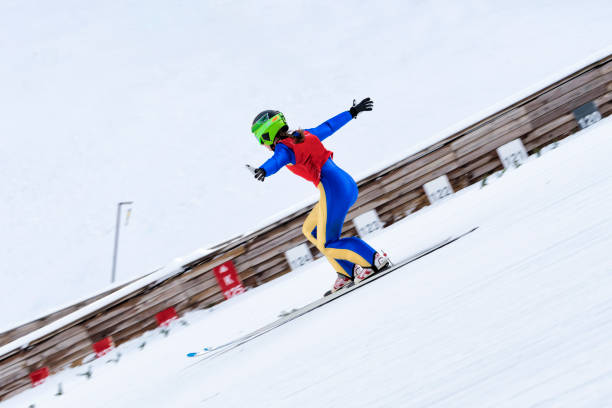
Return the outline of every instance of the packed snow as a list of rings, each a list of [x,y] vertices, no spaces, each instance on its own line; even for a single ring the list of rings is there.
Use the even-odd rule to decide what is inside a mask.
[[[110,280],[116,206],[119,201],[134,201],[128,225],[123,214],[117,276],[120,283],[142,276],[188,254],[250,230],[296,204],[316,199],[316,190],[285,172],[258,184],[244,169],[244,163],[261,164],[268,156],[249,133],[251,120],[260,109],[281,108],[293,127],[311,127],[348,108],[354,98],[372,96],[376,108],[348,125],[327,142],[338,163],[357,178],[400,157],[421,145],[545,85],[610,52],[612,11],[609,1],[510,1],[501,3],[478,0],[421,2],[394,0],[385,2],[325,1],[198,1],[96,2],[23,0],[0,2],[0,112],[0,174],[1,214],[0,243],[2,306],[0,332],[108,288]]]
[[[156,331],[119,347],[114,354],[50,377],[46,383],[4,402],[1,407],[136,407],[369,407],[612,407],[612,226],[612,183],[609,153],[612,149],[612,119],[605,119],[518,168],[491,178],[486,186],[474,185],[367,238],[377,247],[386,249],[393,258],[402,258],[454,234],[479,226],[476,231],[448,246],[222,355],[204,361],[186,357],[187,352],[214,347],[273,321],[279,316],[317,299],[331,284],[335,275],[322,259],[210,309],[187,314],[183,325],[177,322],[167,337]]]

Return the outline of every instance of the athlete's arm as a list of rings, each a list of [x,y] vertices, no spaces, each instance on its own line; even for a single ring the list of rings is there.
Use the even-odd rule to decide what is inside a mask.
[[[291,149],[283,144],[277,143],[275,147],[274,155],[269,159],[261,166],[265,171],[267,176],[274,174],[280,170],[280,169],[288,164],[295,164],[295,155]]]
[[[343,126],[350,121],[353,117],[349,111],[345,111],[333,117],[315,128],[305,129],[316,136],[322,141],[334,133]]]

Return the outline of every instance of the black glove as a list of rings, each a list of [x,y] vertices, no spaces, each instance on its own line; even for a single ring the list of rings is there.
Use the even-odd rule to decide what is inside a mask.
[[[349,110],[349,111],[353,118],[356,118],[358,114],[364,111],[372,111],[373,107],[373,101],[368,97],[364,99],[358,104],[355,104],[355,100],[353,101],[353,105]]]
[[[266,171],[262,168],[258,168],[254,170],[254,178],[258,180],[263,182],[265,179],[266,175]]]

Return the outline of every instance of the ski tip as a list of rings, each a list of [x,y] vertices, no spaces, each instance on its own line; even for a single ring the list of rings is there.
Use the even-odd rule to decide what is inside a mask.
[[[188,352],[186,356],[189,357],[194,357],[199,353],[195,352],[190,352],[189,354]]]

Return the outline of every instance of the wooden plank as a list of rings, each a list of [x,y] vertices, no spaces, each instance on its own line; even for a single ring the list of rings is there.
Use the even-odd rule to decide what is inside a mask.
[[[261,278],[262,282],[266,282],[266,283],[285,275],[286,274],[292,271],[289,270],[291,269],[283,268],[274,268],[261,275]],[[335,272],[331,266],[330,267],[330,272],[336,273]],[[333,280],[331,283],[333,284]]]
[[[602,106],[607,103],[611,101],[612,101],[612,90],[612,83],[610,83],[607,88],[608,92],[601,96],[595,99],[594,102],[598,108],[599,107]]]
[[[595,99],[600,93],[601,89],[596,89],[590,93],[583,95],[578,99],[570,101],[565,105],[560,106],[554,110],[551,111],[542,116],[534,117],[533,120],[534,127],[542,127],[550,123],[555,120],[563,117],[567,115],[571,115],[573,110],[582,105]]]
[[[93,338],[103,338],[111,335],[116,344],[121,339],[120,336],[121,331],[126,329],[155,324],[154,318],[149,318],[149,316],[144,316],[141,314],[133,315],[126,319],[110,321],[102,325],[93,328],[89,330],[90,336]]]
[[[474,181],[474,183],[479,181],[484,178],[484,176],[488,175],[496,171],[503,169],[503,165],[500,160],[495,160],[481,166],[473,170],[472,171],[472,178]]]
[[[567,95],[572,93],[579,89],[583,88],[593,81],[599,80],[606,74],[599,68],[585,73],[552,89],[547,92],[542,94],[530,102],[525,105],[527,111],[532,112],[537,110],[550,103],[567,97]]]
[[[540,133],[536,135],[528,135],[523,141],[526,147],[527,151],[531,151],[549,144],[553,140],[562,137],[566,137],[579,130],[579,126],[572,116],[571,119],[563,122],[559,121],[559,125],[543,133]],[[539,128],[544,130],[543,128]]]
[[[92,343],[88,332],[84,328],[78,327],[77,328],[79,331],[72,336],[67,338],[61,342],[59,342],[43,351],[38,353],[44,360],[55,354],[60,353],[64,350],[74,347],[77,345],[82,343],[91,345]]]
[[[53,349],[57,345],[66,342],[70,342],[74,338],[81,339],[87,337],[87,333],[77,326],[75,326],[59,332],[54,336],[40,341],[38,339],[35,343],[31,343],[30,349],[23,354],[23,358],[29,359],[35,356],[44,356],[48,349]]]
[[[607,103],[599,107],[599,110],[602,115],[602,117],[605,117],[609,115],[611,111],[612,107],[612,103]]]
[[[249,255],[245,261],[241,262],[242,267],[247,268],[253,265],[257,258],[265,257],[273,250],[284,243],[288,240],[291,240],[303,235],[302,232],[302,228],[303,220],[290,230],[281,231],[278,236],[264,244],[255,247],[249,251]]]
[[[184,295],[188,298],[190,298],[197,294],[202,292],[211,288],[216,288],[220,293],[220,289],[215,279],[213,282],[212,280],[208,281],[202,282],[200,284],[193,286],[190,288],[184,291]]]
[[[35,344],[41,342],[43,342],[53,337],[66,330],[79,324],[80,323],[85,321],[98,314],[102,314],[102,311],[98,310],[88,314],[75,321],[74,321],[59,329],[53,332],[48,333],[35,341],[31,342],[31,344]],[[119,304],[126,300],[123,298],[118,300],[111,305],[106,306],[111,309],[114,305]],[[139,290],[129,295],[132,296],[138,296],[136,295],[144,290]]]
[[[0,401],[4,401],[30,388],[31,388],[29,377],[26,381],[26,379],[16,381],[6,386],[0,387]]]
[[[409,161],[406,165],[394,168],[394,170],[376,179],[376,181],[368,184],[359,186],[359,196],[357,201],[353,207],[355,209],[375,198],[380,196],[390,189],[394,189],[394,187],[389,187],[405,181],[406,178],[420,171],[425,167],[430,166],[434,163],[454,153],[449,146],[443,146],[434,151],[428,156]]]
[[[383,205],[376,208],[376,210],[380,217],[384,213],[391,211],[395,208],[402,206],[407,203],[413,201],[424,194],[420,191],[414,189],[413,191],[399,195],[398,198],[390,200]]]
[[[181,292],[187,296],[188,291],[198,290],[193,288],[206,288],[211,287],[217,285],[217,279],[213,276],[209,278],[209,277],[204,278],[191,280],[192,281],[183,282],[180,288]]]
[[[155,315],[160,312],[188,298],[181,288],[177,288],[177,292],[169,296],[158,296],[149,298],[146,302],[142,302],[135,307],[133,313],[141,315],[143,319],[148,319],[155,320]]]
[[[400,186],[397,189],[386,194],[385,197],[380,199],[377,203],[381,205],[386,202],[394,200],[404,195],[412,192],[418,189],[422,194],[422,186],[427,182],[448,173],[456,167],[456,163],[452,162],[443,167],[434,169],[428,173],[423,175],[420,177]]]
[[[0,361],[0,366],[2,366],[6,364],[10,364],[15,360],[19,359],[22,357],[20,356],[24,354],[24,349],[20,348],[17,348],[1,356]]]
[[[429,156],[421,158],[397,169],[386,176],[379,179],[377,183],[374,183],[366,189],[360,189],[360,197],[357,203],[369,200],[369,196],[377,196],[377,194],[371,194],[371,192],[377,192],[381,190],[386,191],[393,190],[397,184],[419,176],[419,174],[429,172],[432,167],[441,166],[453,160],[455,154],[450,145],[441,147],[441,148],[433,152]]]
[[[244,259],[249,260],[261,254],[285,239],[293,237],[298,230],[299,232],[306,217],[301,216],[289,224],[284,227],[280,227],[276,230],[268,232],[266,236],[253,240],[249,246],[249,251],[245,254]]]
[[[300,242],[305,238],[303,237],[301,224],[299,228],[291,231],[291,234],[284,234],[281,238],[280,236],[277,242],[275,239],[275,245],[270,244],[260,247],[253,251],[253,257],[239,265],[240,269],[247,269],[267,260],[273,257],[279,252],[284,253],[286,250],[291,249],[296,242]]]
[[[44,360],[44,364],[55,370],[70,365],[74,361],[80,358],[83,358],[93,352],[91,346],[91,342],[84,341],[76,344],[69,348],[63,350],[47,357]]]
[[[225,300],[224,294],[220,293],[211,293],[210,295],[206,296],[203,294],[190,298],[191,304],[195,305],[198,309],[207,308],[219,303]]]
[[[189,302],[192,303],[201,303],[208,299],[216,297],[220,294],[222,298],[224,298],[223,294],[219,292],[218,288],[212,288],[206,289],[197,294],[194,295],[189,298]]]
[[[213,259],[202,262],[195,261],[191,263],[195,266],[186,269],[193,278],[199,274],[207,273],[210,270],[217,266],[222,264],[228,260],[232,259],[245,253],[247,248],[243,245],[238,245],[240,246],[234,248],[227,252],[219,255]]]
[[[509,134],[516,134],[516,132],[522,132],[518,134],[525,134],[532,129],[531,119],[529,115],[524,115],[516,120],[498,128],[490,133],[459,148],[455,151],[456,157],[463,157],[476,150],[491,143],[493,141],[504,137]]]
[[[103,313],[100,313],[94,317],[87,320],[81,324],[88,330],[110,320],[113,320],[119,318],[121,320],[122,316],[129,315],[132,308],[137,304],[138,300],[139,299],[135,298],[121,304],[115,305],[106,309]]]
[[[457,167],[455,152],[450,152],[444,156],[427,164],[416,170],[411,172],[401,179],[384,186],[383,189],[386,192],[391,192],[404,185],[412,181],[417,180],[428,174],[437,174],[431,177],[428,181],[432,180],[439,176],[447,173]],[[444,169],[444,172],[441,172],[440,169]]]
[[[464,165],[486,154],[496,150],[499,147],[506,143],[523,136],[533,129],[531,123],[527,123],[518,128],[493,140],[490,140],[488,144],[484,145],[473,151],[465,155],[459,156],[457,160],[460,166]]]
[[[87,328],[92,338],[99,337],[105,337],[113,334],[118,327],[125,327],[126,324],[138,324],[143,321],[155,321],[154,312],[152,315],[151,308],[158,303],[154,303],[150,307],[146,307],[141,310],[136,309],[135,307],[131,308],[129,312],[115,316],[113,319],[109,319],[94,325],[88,325]]]
[[[600,84],[599,86],[589,90],[588,91],[584,89],[576,90],[575,94],[571,95],[571,98],[558,103],[552,103],[545,108],[551,108],[541,111],[533,111],[530,115],[534,128],[542,126],[551,121],[559,117],[571,112],[578,107],[599,97],[605,94],[607,90],[607,84]]]
[[[28,378],[29,380],[29,371],[24,369],[21,370],[23,371],[18,371],[12,372],[4,376],[0,377],[0,384],[4,384],[0,388],[4,388],[6,383],[7,386],[8,385],[13,383],[20,382],[24,380],[24,378]]]
[[[395,190],[385,193],[385,195],[380,197],[375,201],[373,201],[367,206],[365,208],[371,207],[375,208],[386,203],[397,199],[406,194],[410,194],[416,190],[422,191],[423,184],[451,171],[456,167],[455,163],[450,163],[443,167],[434,169],[418,178],[412,180],[398,186]]]
[[[301,226],[305,219],[307,214],[309,213],[314,205],[307,206],[308,210],[303,214],[296,215],[292,219],[282,224],[283,225],[278,224],[275,228],[267,230],[264,234],[260,234],[250,240],[248,247],[248,252],[244,255],[251,256],[248,254],[252,252],[257,248],[263,245],[270,243],[270,241],[277,239],[279,235],[279,231],[290,231]]]
[[[0,383],[4,384],[8,384],[16,379],[24,376],[28,376],[30,371],[21,361],[19,364],[15,364],[8,366],[0,368]]]
[[[255,274],[259,274],[271,268],[275,267],[279,265],[283,265],[283,267],[289,267],[283,252],[282,254],[278,254],[274,257],[261,264],[255,265],[250,269],[254,271]]]
[[[201,274],[192,279],[184,281],[181,286],[186,289],[187,289],[195,285],[197,285],[206,282],[211,282],[216,283],[216,278],[213,271],[211,270],[206,274]]]
[[[525,106],[521,106],[511,110],[500,116],[495,118],[490,122],[468,133],[452,142],[450,146],[453,151],[459,151],[468,144],[473,143],[486,138],[493,132],[504,133],[517,126],[516,123],[521,123],[528,112]]]
[[[126,283],[114,288],[103,292],[90,298],[49,314],[43,317],[27,323],[13,329],[0,333],[0,347],[28,334],[55,321],[96,301],[115,292],[130,283]]]
[[[25,365],[28,367],[33,367],[41,365],[41,364],[43,360],[41,355],[39,354],[30,354],[23,360]]]
[[[409,210],[411,214],[430,204],[425,194],[422,191],[419,196],[387,211],[381,211],[379,214],[381,220],[389,222],[396,222],[405,218],[409,216],[407,213]]]
[[[466,177],[470,178],[470,172],[475,169],[479,168],[480,166],[488,164],[491,160],[499,160],[496,153],[491,152],[471,162],[457,168],[450,172],[449,172],[448,176],[450,180],[458,179],[462,177]]]
[[[575,120],[574,116],[570,113],[562,116],[539,127],[530,132],[524,137],[523,141],[526,143],[530,142],[541,137],[547,133],[559,127]]]
[[[427,181],[446,173],[456,167],[454,154],[450,153],[420,168],[407,174],[402,178],[397,180],[384,186],[381,191],[360,197],[352,208],[349,214],[350,220],[357,215],[365,212],[377,207],[387,201],[387,197],[394,199],[398,197],[401,193],[398,194],[398,189],[402,189],[401,191],[406,192],[404,186],[409,185],[412,180],[422,180],[422,176],[435,172],[436,176],[428,179]],[[444,172],[437,171],[435,170],[444,169]]]
[[[158,326],[156,321],[145,321],[140,324],[136,325],[128,326],[119,330],[114,334],[114,339],[116,336],[116,344],[118,345],[122,344],[139,337],[150,331],[155,330]]]
[[[155,299],[168,297],[179,296],[182,291],[183,286],[183,282],[179,281],[172,281],[165,285],[160,286],[153,289],[149,292],[139,297],[136,302],[131,309],[132,311],[136,311],[140,310],[148,304],[156,301]]]
[[[538,138],[525,143],[525,147],[528,152],[532,152],[536,151],[549,144],[557,140],[560,140],[580,130],[578,124],[574,121],[568,122],[561,126],[556,128],[542,136]]]

